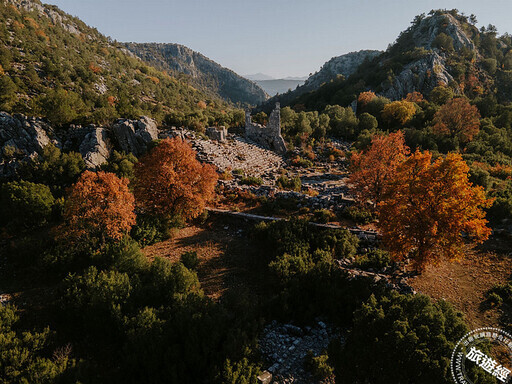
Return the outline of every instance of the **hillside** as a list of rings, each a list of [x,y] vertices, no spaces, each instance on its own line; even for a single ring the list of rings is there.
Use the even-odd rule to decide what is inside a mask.
[[[123,47],[76,18],[66,14],[54,6],[41,4],[38,0],[10,0],[0,3],[0,111],[17,112],[32,116],[46,117],[53,123],[61,126],[71,123],[108,123],[119,117],[136,118],[144,114],[176,125],[203,126],[219,120],[224,123],[231,118],[224,111],[229,109],[228,105],[217,97],[207,95],[188,84],[142,62]]]
[[[320,70],[312,75],[302,84],[298,88],[288,87],[292,90],[285,93],[274,97],[267,101],[265,109],[273,105],[278,101],[286,105],[296,98],[306,93],[314,91],[319,88],[324,84],[336,79],[341,75],[346,78],[353,74],[365,60],[370,60],[379,55],[382,51],[368,50],[360,50],[362,51],[353,52],[332,58],[323,65]]]
[[[406,97],[408,93],[419,92],[428,97],[433,88],[439,85],[449,86],[455,94],[463,94],[472,99],[485,94],[494,94],[500,102],[510,102],[510,91],[512,84],[512,41],[509,34],[499,36],[494,26],[479,29],[475,26],[476,18],[463,16],[456,10],[436,10],[416,17],[411,24],[384,53],[365,63],[351,76],[325,85],[316,91],[293,100],[288,100],[288,104],[305,104],[307,108],[320,109],[329,104],[349,105],[361,91],[371,90],[392,100],[398,100]]]
[[[263,102],[267,97],[266,93],[256,84],[238,75],[234,72],[222,66],[199,53],[194,51],[189,48],[182,45],[169,43],[125,43],[126,48],[151,65],[162,70],[164,70],[176,75],[181,74],[189,75],[191,84],[205,92],[211,94],[218,96],[233,103],[254,105]]]

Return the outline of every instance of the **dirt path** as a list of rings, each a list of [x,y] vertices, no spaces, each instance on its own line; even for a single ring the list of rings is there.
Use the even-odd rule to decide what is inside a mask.
[[[512,272],[512,258],[504,256],[498,256],[492,253],[479,253],[471,252],[459,263],[445,261],[436,266],[429,266],[423,274],[417,277],[409,279],[409,284],[417,291],[428,295],[435,299],[445,299],[449,301],[459,310],[465,314],[469,326],[473,328],[484,326],[497,326],[499,313],[494,309],[485,309],[485,293],[495,285],[506,282]]]

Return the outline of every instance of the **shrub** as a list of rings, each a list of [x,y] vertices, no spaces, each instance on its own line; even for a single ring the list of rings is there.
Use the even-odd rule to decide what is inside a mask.
[[[305,364],[306,368],[310,371],[314,378],[318,380],[322,380],[327,378],[333,376],[334,372],[334,368],[329,364],[329,357],[327,353],[320,354],[319,356],[314,356],[312,351],[308,351],[305,360]]]
[[[233,363],[228,359],[226,360],[222,374],[222,383],[227,384],[257,384],[258,382],[257,378],[261,371],[259,366],[255,364],[250,362],[246,357],[241,360]]]
[[[9,305],[0,305],[0,380],[4,383],[30,383],[39,384],[59,382],[66,370],[73,367],[74,361],[69,358],[69,352],[65,353],[55,354],[53,360],[45,356],[50,345],[49,341],[51,334],[48,327],[41,332],[20,332],[17,325],[19,318],[16,307]]]
[[[356,257],[354,265],[360,268],[365,269],[369,269],[371,268],[375,270],[381,270],[391,265],[391,258],[388,252],[380,249],[375,249],[363,255]]]
[[[27,181],[20,181],[18,182],[10,182],[3,185],[0,190],[0,212],[4,221],[3,225],[11,225],[15,227],[37,227],[45,224],[50,218],[55,200],[49,188],[45,185],[32,183]]]
[[[197,254],[198,253],[194,251],[190,251],[182,254],[180,260],[183,265],[188,269],[195,270],[199,264],[199,260]]]
[[[375,220],[374,216],[369,210],[355,206],[346,207],[342,212],[343,217],[347,218],[353,221],[357,224],[367,224]]]
[[[240,183],[244,185],[259,186],[263,184],[263,180],[259,177],[251,176],[246,176],[241,179]]]
[[[299,192],[301,191],[302,183],[300,177],[296,176],[291,178],[286,176],[287,175],[281,175],[277,180],[277,186],[281,188],[282,189],[295,191]]]
[[[336,219],[336,215],[331,211],[326,209],[318,209],[314,211],[313,212],[313,216],[312,221],[316,223],[320,223],[325,224],[335,220]]]

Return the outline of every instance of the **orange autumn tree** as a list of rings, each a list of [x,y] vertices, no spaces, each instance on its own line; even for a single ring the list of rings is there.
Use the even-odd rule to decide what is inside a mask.
[[[404,161],[409,152],[409,148],[406,146],[403,133],[399,131],[386,136],[378,135],[373,137],[370,148],[365,152],[354,153],[351,157],[351,172],[349,180],[351,187],[351,191],[361,205],[376,208],[381,199],[386,186],[393,178],[396,170],[399,164]]]
[[[429,263],[437,263],[442,257],[452,260],[461,258],[464,244],[462,235],[466,234],[474,243],[480,243],[487,239],[492,230],[486,226],[485,213],[482,208],[490,207],[492,199],[487,199],[483,188],[479,186],[472,186],[468,179],[469,167],[459,154],[451,153],[433,162],[431,153],[427,151],[423,153],[417,151],[397,167],[393,182],[388,185],[378,209],[379,223],[385,245],[396,259],[401,260],[411,257],[417,270],[422,270]]]
[[[359,105],[364,107],[366,105],[372,100],[376,97],[375,93],[371,91],[367,91],[365,92],[361,92],[358,97],[358,103]]]
[[[214,190],[218,176],[213,166],[200,163],[196,158],[196,153],[190,144],[178,138],[168,138],[163,140],[154,148],[140,159],[136,165],[135,172],[136,179],[134,191],[136,198],[137,204],[144,212],[165,217],[180,217],[185,220],[197,217],[204,209],[207,202],[213,198]]]
[[[462,143],[470,142],[474,136],[478,134],[480,127],[480,115],[476,106],[471,105],[466,98],[454,98],[441,107],[436,113],[434,117],[434,124],[433,129],[436,134],[448,136],[454,139],[457,138]]]
[[[98,239],[102,244],[107,240],[119,240],[127,233],[135,223],[134,198],[128,187],[128,179],[120,179],[114,173],[85,171],[71,188],[66,201],[63,215],[64,219],[63,225],[59,227],[58,237],[76,242]]]

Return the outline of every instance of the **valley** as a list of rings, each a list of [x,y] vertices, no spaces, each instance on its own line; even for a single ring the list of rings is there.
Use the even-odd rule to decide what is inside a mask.
[[[0,4],[0,355],[0,383],[173,383],[258,384],[453,383],[455,379],[452,355],[468,331],[486,327],[512,332],[512,37],[491,25],[478,28],[476,18],[455,9],[439,9],[417,15],[385,50],[340,51],[307,78],[274,79],[261,73],[244,77],[180,43],[121,43],[54,6],[35,0],[6,0]],[[248,34],[247,22],[267,23],[267,19],[240,15],[199,36],[214,46],[223,29],[238,28],[230,36],[232,43]],[[510,356],[491,342],[476,345],[500,368],[500,376],[512,371]],[[496,372],[467,361],[466,382],[489,384],[501,382]],[[255,47],[274,33],[260,28],[238,56],[254,62],[260,53]],[[188,19],[172,18],[176,33],[187,27]],[[234,61],[232,49],[218,49]],[[253,73],[237,61],[242,73]],[[155,30],[162,27],[153,13]]]

